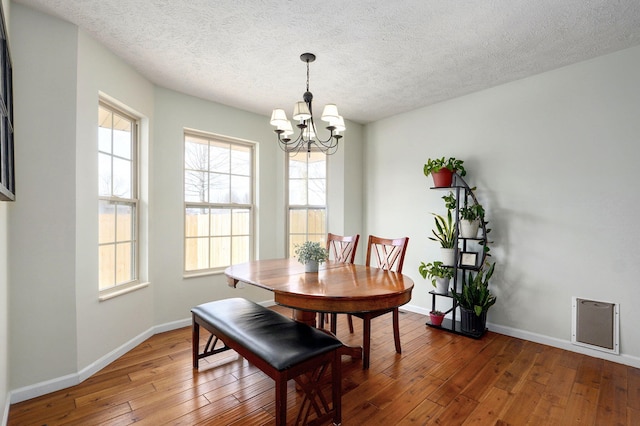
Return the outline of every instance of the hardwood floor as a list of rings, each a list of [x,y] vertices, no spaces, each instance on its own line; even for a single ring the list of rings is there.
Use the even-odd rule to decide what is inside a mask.
[[[412,424],[467,425],[640,425],[640,370],[622,365],[489,332],[478,341],[425,327],[425,316],[412,313],[400,313],[403,355],[395,354],[390,315],[372,321],[372,354],[370,371],[362,371],[360,362],[343,356],[343,425],[408,425]],[[8,425],[162,425],[274,425],[274,383],[265,374],[230,351],[202,360],[200,371],[196,372],[191,367],[191,328],[183,328],[152,337],[80,385],[10,406]],[[338,336],[347,344],[361,344],[361,320],[354,320],[356,331],[350,336],[344,315],[339,315]],[[289,382],[289,407],[295,406],[297,394],[293,383]],[[288,310],[278,307],[278,311],[288,314]]]

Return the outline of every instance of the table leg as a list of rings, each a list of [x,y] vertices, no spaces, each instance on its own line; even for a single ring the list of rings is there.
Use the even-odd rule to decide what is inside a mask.
[[[293,318],[297,321],[311,326],[316,328],[316,313],[312,311],[308,311],[296,309],[293,309]]]

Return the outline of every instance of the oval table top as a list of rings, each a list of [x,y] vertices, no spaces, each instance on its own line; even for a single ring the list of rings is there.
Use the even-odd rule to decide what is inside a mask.
[[[283,306],[309,311],[343,313],[368,312],[394,308],[409,302],[414,284],[411,278],[399,273],[368,266],[329,261],[320,265],[319,273],[304,273],[304,265],[293,259],[279,259],[261,260],[230,266],[225,271],[229,285],[235,287],[239,281],[274,292],[274,301]]]

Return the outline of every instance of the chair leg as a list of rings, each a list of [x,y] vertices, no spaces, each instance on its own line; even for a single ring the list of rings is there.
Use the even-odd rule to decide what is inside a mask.
[[[371,326],[371,318],[367,315],[363,317],[363,370],[369,369],[370,359],[370,348]]]
[[[325,313],[319,313],[318,318],[318,324],[317,328],[322,329],[324,328],[325,318]]]
[[[337,313],[332,313],[331,316],[331,325],[330,329],[333,334],[336,335],[337,331]]]
[[[352,316],[351,314],[347,314],[347,317],[349,329],[350,333],[353,334],[354,332],[353,321]]]
[[[400,354],[401,352],[400,332],[399,329],[399,311],[396,307],[393,311],[393,327],[395,344],[396,352]]]

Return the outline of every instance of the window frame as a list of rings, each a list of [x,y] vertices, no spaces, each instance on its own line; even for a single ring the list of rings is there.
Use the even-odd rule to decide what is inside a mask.
[[[318,210],[323,209],[325,213],[323,226],[325,231],[320,239],[321,244],[326,244],[326,239],[329,220],[329,207],[328,203],[329,197],[328,189],[329,171],[329,156],[318,149],[312,147],[311,150],[314,154],[324,154],[325,158],[325,171],[324,175],[325,187],[325,205],[308,204],[309,197],[307,193],[307,204],[301,205],[298,204],[292,205],[290,201],[290,166],[291,154],[300,155],[308,155],[307,151],[301,151],[297,153],[285,153],[285,198],[286,202],[285,215],[285,257],[294,257],[291,245],[291,211],[296,210],[304,210],[308,212],[311,210]],[[307,241],[309,238],[309,227],[307,221],[307,228],[305,234]],[[308,185],[309,178],[308,175],[305,179]]]
[[[182,164],[182,187],[183,209],[183,224],[182,228],[183,238],[183,254],[182,265],[184,278],[223,273],[226,268],[231,265],[210,267],[211,256],[209,254],[209,268],[187,270],[187,239],[195,237],[188,237],[186,232],[187,222],[187,208],[203,208],[229,210],[240,209],[249,211],[249,246],[248,261],[255,260],[256,234],[256,212],[257,172],[256,168],[257,146],[255,142],[218,134],[188,128],[184,128],[183,132],[182,151],[183,155]],[[205,139],[209,141],[227,144],[244,148],[248,148],[250,157],[250,174],[249,178],[250,186],[250,204],[203,202],[186,201],[186,177],[185,150],[187,137]],[[209,242],[214,235],[210,229],[208,237]],[[233,229],[231,229],[230,237],[233,237]],[[230,169],[229,176],[233,175]]]
[[[98,188],[98,209],[102,201],[111,202],[116,206],[127,205],[132,207],[131,234],[131,246],[132,250],[131,259],[131,267],[132,279],[121,283],[117,283],[117,260],[114,264],[114,284],[106,288],[100,289],[100,279],[98,279],[98,289],[101,300],[106,300],[112,296],[121,294],[130,290],[138,288],[141,284],[140,255],[141,248],[140,243],[140,185],[141,181],[139,164],[141,139],[140,131],[142,118],[101,96],[98,102],[98,111],[102,108],[108,109],[111,113],[120,115],[132,123],[131,158],[131,199],[112,195],[108,196],[101,195]],[[108,243],[100,243],[100,226],[98,223],[98,251],[102,246],[111,245],[117,245],[117,215],[114,229],[115,241]],[[98,159],[101,152],[112,157],[119,157],[113,153],[106,153],[100,150],[98,137]],[[97,262],[100,266],[100,258]],[[98,169],[98,180],[99,178],[99,167]]]

